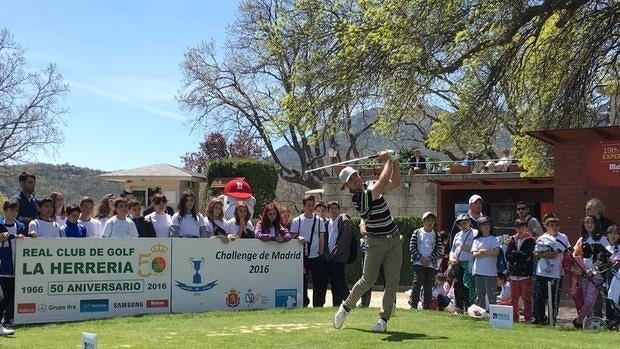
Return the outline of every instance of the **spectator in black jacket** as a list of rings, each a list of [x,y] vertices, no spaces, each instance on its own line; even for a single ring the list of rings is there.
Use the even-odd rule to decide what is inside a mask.
[[[510,276],[511,299],[513,310],[513,322],[519,322],[519,298],[523,299],[524,313],[524,318],[526,322],[532,321],[532,286],[533,264],[534,261],[533,254],[536,242],[529,231],[526,221],[518,218],[515,222],[515,233],[508,244],[506,254]]]
[[[141,214],[141,204],[136,200],[130,200],[128,204],[128,210],[132,216],[132,220],[134,223],[138,232],[139,238],[149,237],[153,238],[157,237],[153,224],[150,220],[146,220]]]

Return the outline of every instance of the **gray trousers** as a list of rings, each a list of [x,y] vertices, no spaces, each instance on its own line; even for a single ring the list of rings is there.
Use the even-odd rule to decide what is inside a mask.
[[[349,296],[343,303],[349,308],[353,309],[363,294],[375,284],[381,266],[383,263],[385,274],[385,287],[380,316],[382,318],[389,319],[392,313],[399,284],[402,261],[402,245],[398,233],[394,233],[389,239],[374,238],[368,234],[367,243],[367,247],[362,276],[353,287]]]
[[[476,300],[475,304],[483,309],[486,308],[485,296],[487,296],[489,301],[489,305],[496,304],[497,298],[497,276],[489,276],[475,275],[474,278],[475,282],[476,294]]]

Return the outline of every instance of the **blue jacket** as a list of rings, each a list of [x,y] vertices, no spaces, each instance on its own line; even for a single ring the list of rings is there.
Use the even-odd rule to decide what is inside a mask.
[[[81,224],[77,223],[73,223],[69,221],[67,221],[65,225],[61,228],[60,232],[60,236],[62,237],[75,238],[85,238],[87,235],[87,229]]]
[[[22,217],[28,217],[33,219],[38,216],[38,202],[37,198],[33,195],[28,199],[21,191],[10,198],[18,202],[19,206],[18,220],[22,221],[21,220]]]

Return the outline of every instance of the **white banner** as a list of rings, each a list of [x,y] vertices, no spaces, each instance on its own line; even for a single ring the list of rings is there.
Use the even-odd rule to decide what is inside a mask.
[[[171,271],[171,239],[41,239],[18,240],[16,251],[15,323],[22,324],[66,321],[131,315],[147,313],[170,313]]]
[[[264,242],[256,240],[238,240],[225,244],[217,239],[173,239],[172,268],[172,312],[194,312],[210,310],[236,310],[281,307],[299,307],[303,305],[302,289],[303,271],[302,246],[295,240],[286,243]]]

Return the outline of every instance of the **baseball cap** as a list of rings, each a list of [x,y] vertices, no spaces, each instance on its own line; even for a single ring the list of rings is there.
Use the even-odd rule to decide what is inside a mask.
[[[339,176],[341,183],[346,184],[350,178],[354,173],[357,173],[357,171],[351,167],[346,167],[340,171]]]
[[[252,196],[252,191],[249,185],[245,180],[245,178],[234,178],[226,183],[224,190],[224,195],[243,200],[248,199]]]
[[[431,216],[436,219],[436,215],[429,211],[424,213],[423,212],[422,219],[423,220],[424,220],[428,217]]]
[[[458,225],[459,222],[465,220],[469,220],[468,216],[466,214],[462,214],[458,216],[457,217],[457,218],[455,222]]]
[[[479,200],[483,201],[482,197],[480,195],[476,194],[473,195],[469,198],[468,203],[469,204],[471,205],[472,204],[476,201]]]

